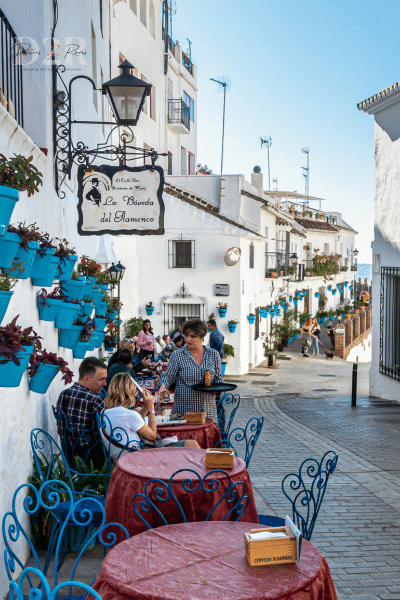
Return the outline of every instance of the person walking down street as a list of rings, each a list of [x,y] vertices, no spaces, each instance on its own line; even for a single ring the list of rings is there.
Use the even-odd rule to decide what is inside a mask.
[[[159,391],[161,396],[168,395],[168,390],[175,381],[176,385],[174,400],[174,412],[181,414],[188,412],[205,412],[207,416],[217,423],[217,414],[215,394],[195,391],[191,386],[203,383],[206,371],[210,373],[212,383],[223,383],[221,372],[221,361],[219,353],[214,349],[203,346],[203,340],[207,332],[207,326],[201,319],[191,319],[184,324],[182,332],[186,340],[186,345],[182,348],[175,350],[171,355],[167,370],[162,376]]]
[[[221,358],[225,357],[224,356],[223,348],[224,340],[224,336],[218,328],[215,320],[209,320],[207,323],[207,328],[210,333],[209,344],[210,348],[215,349],[219,353]]]
[[[137,343],[141,350],[140,355],[141,358],[149,358],[154,361],[155,341],[155,337],[152,329],[150,320],[147,319],[143,321],[143,329],[139,333]]]
[[[321,331],[320,325],[318,323],[317,319],[314,317],[312,320],[312,328],[311,332],[313,336],[311,339],[311,351],[313,355],[319,355],[319,338]]]
[[[308,354],[308,349],[311,345],[312,336],[311,336],[313,324],[312,326],[312,321],[309,317],[303,325],[301,330],[302,336],[302,351],[303,357],[309,357]]]
[[[68,459],[75,455],[82,457],[88,464],[91,459],[96,467],[103,467],[105,457],[98,430],[96,419],[96,413],[100,413],[104,407],[103,399],[98,395],[106,383],[107,371],[101,360],[95,357],[88,357],[83,359],[79,367],[79,380],[70,387],[62,392],[58,398],[57,405],[64,413],[68,422],[67,429],[63,419],[57,421],[57,429],[61,440],[65,440]]]

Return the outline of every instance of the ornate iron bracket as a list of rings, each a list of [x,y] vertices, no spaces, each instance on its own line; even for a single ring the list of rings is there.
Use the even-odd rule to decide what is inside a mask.
[[[173,296],[165,296],[161,298],[160,303],[160,311],[155,314],[162,315],[162,306],[167,303],[168,299],[186,299],[201,300],[208,312],[208,301],[206,297],[200,296],[195,297],[191,294],[189,292],[187,288],[184,283],[183,283],[178,293]]]
[[[60,74],[66,71],[65,65],[54,65],[56,82],[61,82],[62,89],[58,89],[57,84],[55,90],[53,112],[55,175],[55,186],[59,197],[65,197],[65,193],[59,191],[67,175],[70,180],[73,166],[85,165],[89,167],[98,158],[112,162],[118,161],[121,166],[132,161],[149,158],[154,166],[159,156],[166,156],[166,153],[159,154],[156,150],[140,148],[130,145],[134,138],[134,133],[130,126],[124,125],[119,125],[115,122],[91,121],[78,120],[72,119],[72,84],[79,79],[84,79],[90,82],[94,91],[101,92],[90,77],[83,75],[79,75],[72,78],[67,85]],[[101,125],[108,125],[112,127],[105,141],[97,144],[95,148],[90,149],[83,141],[79,141],[75,144],[73,140],[72,126],[78,124]]]

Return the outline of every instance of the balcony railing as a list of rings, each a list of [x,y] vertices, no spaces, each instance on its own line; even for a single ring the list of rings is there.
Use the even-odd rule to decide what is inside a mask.
[[[192,63],[190,58],[189,55],[182,51],[182,63],[185,68],[193,75],[193,63]]]
[[[22,47],[14,31],[2,10],[0,8],[0,59],[1,63],[0,84],[0,102],[16,120],[22,128],[23,126],[23,93],[22,70],[21,57],[22,59]]]
[[[190,132],[190,109],[182,99],[168,99],[168,123],[179,126],[184,126]]]

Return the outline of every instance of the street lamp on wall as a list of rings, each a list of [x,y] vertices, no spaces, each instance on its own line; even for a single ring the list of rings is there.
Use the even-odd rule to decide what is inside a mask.
[[[102,94],[107,96],[112,109],[115,120],[118,125],[131,125],[136,126],[138,121],[145,101],[150,92],[152,85],[130,74],[130,72],[133,67],[131,63],[126,60],[117,66],[123,71],[119,76],[107,82],[102,85]]]
[[[111,282],[111,292],[117,287],[118,308],[118,312],[117,335],[117,348],[119,351],[120,345],[120,283],[125,273],[126,269],[119,260],[117,265],[112,264],[112,265],[108,270],[110,276]]]

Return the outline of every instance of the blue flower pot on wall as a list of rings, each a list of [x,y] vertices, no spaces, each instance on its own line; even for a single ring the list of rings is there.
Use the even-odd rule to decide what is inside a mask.
[[[73,357],[76,359],[81,359],[85,358],[86,352],[90,350],[91,350],[90,344],[87,342],[79,342],[73,349]]]
[[[78,259],[78,255],[68,255],[68,257],[64,258],[60,263],[57,269],[56,274],[56,278],[62,280],[70,280],[75,264]]]
[[[105,351],[110,352],[112,352],[113,351],[115,347],[114,344],[110,343],[105,343],[104,346]]]
[[[145,308],[147,316],[148,315],[152,315],[154,311],[154,307],[152,305],[151,307],[147,306]]]
[[[58,308],[55,319],[55,327],[59,329],[71,329],[73,324],[79,313],[80,308],[80,304],[74,304],[66,302],[63,302],[61,306]]]
[[[106,332],[92,332],[92,335],[90,340],[89,341],[89,345],[93,348],[100,348],[103,342]]]
[[[34,265],[33,265],[31,273],[32,280],[33,286],[48,287],[52,286],[55,278],[56,278],[56,274],[57,268],[60,262],[59,257],[55,256],[51,256],[47,271],[43,277],[38,278],[35,274],[34,269]]]
[[[321,323],[325,323],[327,320],[327,318],[326,317],[322,317],[321,319]]]
[[[46,299],[38,297],[39,318],[44,321],[54,321],[59,308],[65,303],[62,300],[54,298],[47,298]]]
[[[222,377],[224,377],[226,368],[226,363],[221,363],[221,371]]]
[[[348,287],[348,282],[344,282],[344,287],[348,288],[346,287]]]
[[[96,332],[103,332],[106,325],[106,321],[107,321],[105,317],[96,317],[95,316],[94,321],[96,325]]]
[[[83,316],[84,317],[90,317],[92,314],[95,307],[95,303],[88,303],[82,302],[80,306],[79,315]]]
[[[94,288],[100,290],[104,296],[108,288],[108,284],[96,284],[95,283]]]
[[[0,235],[3,235],[7,230],[12,213],[15,207],[16,203],[19,199],[19,190],[6,186],[0,185]]]
[[[228,327],[230,332],[232,333],[236,331],[237,326],[236,322],[235,324],[231,323],[228,323]]]
[[[82,300],[86,292],[85,287],[85,280],[74,280],[64,281],[64,280],[60,282],[61,291],[69,298],[73,300]]]
[[[118,316],[118,311],[115,311],[111,312],[106,312],[105,315],[107,319],[112,320],[116,319]]]
[[[320,296],[319,292],[315,292],[314,296],[315,294],[315,298],[319,298],[319,294]]]
[[[68,329],[60,329],[59,334],[59,346],[66,348],[72,349],[78,344],[80,335],[82,331],[82,326],[73,325]]]
[[[46,393],[50,385],[57,373],[59,369],[58,365],[49,364],[40,362],[38,370],[36,374],[30,378],[29,383],[29,389],[34,392],[43,394]]]
[[[227,308],[218,308],[219,316],[222,318],[226,317],[227,312]]]
[[[50,265],[51,260],[55,252],[55,248],[48,248],[45,252],[44,256],[42,256],[38,253],[35,255],[32,266],[32,277],[39,278],[44,278],[46,275]]]
[[[21,384],[22,377],[28,366],[29,359],[33,351],[34,347],[32,346],[26,346],[20,351],[16,355],[21,365],[16,365],[13,361],[9,360],[4,364],[0,364],[0,387],[17,387]],[[0,355],[0,360],[5,358]]]
[[[39,243],[36,241],[28,241],[28,250],[25,250],[21,245],[18,249],[14,259],[16,262],[21,261],[25,261],[25,265],[22,265],[25,271],[16,277],[19,279],[26,279],[31,276],[31,272],[33,263],[36,253],[36,251],[39,247]]]
[[[0,237],[0,267],[5,269],[10,268],[12,260],[13,261],[18,250],[21,238],[17,233],[10,232],[6,232],[4,235]]]
[[[0,291],[0,324],[3,319],[6,313],[11,297],[14,293],[11,291]]]
[[[106,302],[96,302],[95,307],[96,305],[96,314],[100,316],[105,316],[108,305],[108,303]]]
[[[298,299],[294,299],[294,301],[293,302],[296,307],[298,304]]]
[[[335,295],[337,291],[338,290],[334,289],[332,291],[332,295]]]
[[[249,324],[254,324],[255,322],[256,317],[251,315],[248,315],[247,317]]]

